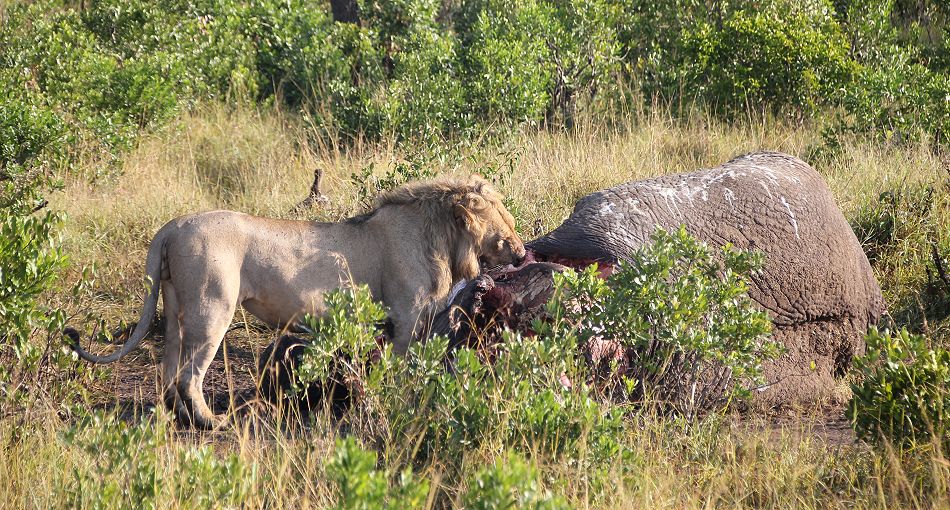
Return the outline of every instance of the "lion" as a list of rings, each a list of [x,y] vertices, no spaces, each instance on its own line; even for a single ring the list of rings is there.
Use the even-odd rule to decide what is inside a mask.
[[[150,283],[140,318],[126,344],[108,356],[95,356],[74,342],[74,348],[80,357],[94,363],[112,363],[132,351],[144,339],[162,293],[166,320],[165,347],[160,367],[165,403],[181,421],[203,428],[215,428],[224,418],[213,414],[202,395],[203,380],[239,305],[272,327],[292,329],[306,313],[318,316],[325,312],[323,296],[326,291],[352,284],[367,284],[373,297],[387,306],[393,326],[393,349],[404,354],[413,340],[421,337],[434,314],[444,305],[453,283],[474,278],[483,267],[520,263],[526,252],[512,216],[504,207],[501,196],[484,178],[472,177],[465,179],[440,179],[406,184],[379,196],[370,212],[336,223],[270,219],[231,211],[214,211],[179,217],[164,225],[153,238],[146,259],[146,272]]]

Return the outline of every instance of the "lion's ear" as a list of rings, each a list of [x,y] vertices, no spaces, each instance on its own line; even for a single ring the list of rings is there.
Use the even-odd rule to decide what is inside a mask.
[[[474,193],[467,193],[459,199],[453,208],[455,218],[459,226],[479,237],[479,227],[481,223],[479,219],[479,213],[484,213],[490,206],[487,200],[478,194]]]
[[[486,210],[490,206],[486,199],[478,193],[470,192],[465,195],[463,202],[467,208],[471,211],[482,211]]]
[[[453,208],[455,219],[459,226],[466,230],[471,230],[475,222],[475,218],[471,211],[466,206],[461,203],[456,203]]]

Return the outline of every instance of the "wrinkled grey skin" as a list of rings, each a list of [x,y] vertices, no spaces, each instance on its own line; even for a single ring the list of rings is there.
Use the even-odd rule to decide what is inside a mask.
[[[774,337],[787,347],[786,355],[764,366],[766,379],[774,383],[760,395],[765,403],[810,402],[834,395],[835,382],[847,369],[853,356],[864,352],[864,334],[869,326],[877,322],[883,310],[881,291],[862,248],[820,175],[806,163],[792,156],[772,151],[743,155],[715,168],[627,183],[586,196],[579,201],[570,217],[554,231],[528,244],[528,248],[543,255],[582,259],[623,260],[648,240],[658,225],[669,230],[684,224],[690,234],[716,247],[730,242],[738,248],[762,250],[766,257],[763,270],[754,276],[750,296],[769,313],[774,323]]]

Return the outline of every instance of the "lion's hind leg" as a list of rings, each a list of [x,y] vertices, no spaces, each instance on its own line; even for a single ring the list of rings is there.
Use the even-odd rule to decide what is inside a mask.
[[[162,291],[166,324],[165,336],[164,341],[165,345],[161,367],[161,389],[166,407],[173,412],[179,421],[186,423],[190,421],[190,415],[177,388],[177,376],[182,362],[181,311],[172,285],[168,281],[162,283]]]
[[[209,429],[218,426],[224,419],[214,414],[203,396],[203,383],[205,376],[230,324],[237,306],[237,289],[230,291],[223,286],[211,284],[201,295],[183,296],[178,292],[177,299],[190,305],[181,307],[177,315],[179,340],[177,349],[170,349],[172,345],[166,345],[166,354],[163,362],[167,397],[177,399],[171,405],[181,421],[190,423],[197,427]]]

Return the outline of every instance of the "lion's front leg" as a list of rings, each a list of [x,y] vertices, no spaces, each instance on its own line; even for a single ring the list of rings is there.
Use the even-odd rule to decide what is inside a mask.
[[[394,334],[392,340],[394,352],[403,355],[407,353],[412,342],[426,336],[432,323],[434,307],[427,304],[423,306],[390,306],[390,318],[393,323]]]

